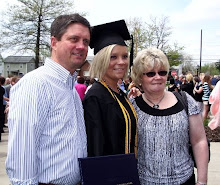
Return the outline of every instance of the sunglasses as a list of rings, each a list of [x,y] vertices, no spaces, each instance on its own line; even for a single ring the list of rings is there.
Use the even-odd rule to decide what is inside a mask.
[[[143,75],[146,75],[148,77],[154,77],[157,73],[161,76],[166,76],[167,75],[167,71],[158,71],[160,72],[155,73],[157,72],[151,72],[143,73]]]

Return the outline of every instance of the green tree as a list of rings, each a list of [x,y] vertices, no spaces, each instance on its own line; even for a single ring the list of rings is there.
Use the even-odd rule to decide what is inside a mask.
[[[141,19],[142,18],[133,17],[135,18],[130,18],[130,19],[126,21],[126,23],[128,26],[129,31],[132,36],[133,34],[134,46],[134,58],[137,54],[137,52],[145,48],[146,46],[146,41],[145,24]]]
[[[215,63],[210,63],[212,64],[206,64],[202,66],[201,67],[201,72],[204,73],[209,73],[211,75],[219,74],[219,71],[216,67]]]
[[[185,74],[189,73],[189,72],[193,74],[197,74],[198,73],[197,70],[198,69],[196,65],[194,65],[193,61],[191,56],[189,55],[184,54],[183,56],[182,65],[182,73]]]
[[[38,68],[40,59],[42,57],[49,54],[50,48],[50,25],[54,18],[64,13],[73,13],[73,3],[67,0],[17,0],[18,4],[10,6],[6,12],[4,12],[4,19],[1,20],[1,26],[2,28],[0,32],[1,42],[1,48],[8,49],[10,48],[17,51],[24,52],[30,51],[34,53],[35,57],[35,68]]]
[[[172,35],[171,26],[169,26],[169,17],[165,16],[157,17],[151,16],[149,22],[145,23],[139,18],[130,18],[130,20],[126,21],[128,28],[134,39],[134,56],[136,56],[137,52],[145,48],[151,47],[155,47],[162,50],[167,56],[169,60],[170,64],[170,66],[177,66],[182,63],[188,65],[183,65],[187,69],[191,67],[188,61],[191,61],[191,58],[185,56],[182,52],[184,49],[184,47],[180,47],[177,43],[175,43],[171,46],[169,43],[169,39]]]
[[[170,66],[177,66],[182,63],[183,63],[184,56],[182,56],[184,55],[180,52],[183,51],[184,47],[179,47],[177,43],[176,44],[175,42],[173,47],[169,46],[168,45],[166,51],[164,51],[166,54],[170,64]]]
[[[145,24],[147,25],[146,30],[145,32],[147,33],[146,38],[147,36],[147,41],[146,45],[149,47],[155,47],[164,51],[169,47],[168,40],[169,42],[169,37],[170,37],[172,33],[171,29],[172,29],[169,25],[169,17],[165,16],[157,17],[151,16],[150,19],[151,20],[147,23]]]
[[[172,50],[168,50],[166,54],[168,58],[170,65],[171,66],[179,66],[177,65],[181,64],[181,58],[182,56],[178,51],[174,50],[170,49]]]
[[[155,47],[162,50],[166,52],[166,51],[169,47],[168,40],[169,42],[169,38],[172,33],[171,31],[171,27],[169,25],[169,18],[165,16],[157,17],[155,17],[151,16],[149,22],[146,23],[141,20],[143,19],[137,17],[131,18],[130,19],[126,21],[128,28],[134,39],[134,54],[136,57],[137,52],[143,49],[144,48],[151,47]]]
[[[0,63],[4,62],[3,61],[3,58],[1,54],[0,55]]]
[[[217,60],[219,61],[215,63],[215,65],[217,69],[219,72],[220,74],[220,60]]]

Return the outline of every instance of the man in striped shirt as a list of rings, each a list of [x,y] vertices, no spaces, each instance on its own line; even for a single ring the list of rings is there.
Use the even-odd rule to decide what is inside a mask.
[[[69,15],[63,15],[56,18],[51,26],[51,58],[47,58],[44,65],[33,71],[25,75],[16,85],[11,88],[10,97],[10,107],[8,120],[9,130],[9,134],[8,153],[6,161],[6,169],[12,185],[33,185],[44,184],[75,185],[79,183],[80,179],[80,175],[78,163],[78,158],[87,157],[87,147],[82,106],[80,98],[74,87],[74,83],[76,76],[76,69],[80,67],[86,59],[90,38],[91,31],[89,22],[78,14],[73,14]]]

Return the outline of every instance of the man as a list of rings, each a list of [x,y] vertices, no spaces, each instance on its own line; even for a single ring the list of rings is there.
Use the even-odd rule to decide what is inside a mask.
[[[5,119],[4,114],[4,107],[5,109],[4,104],[5,99],[4,101],[5,90],[3,86],[5,81],[5,78],[1,76],[0,77],[0,143],[1,141],[1,133],[4,133],[4,128],[3,130],[4,124],[4,117]]]
[[[126,92],[124,80],[123,82],[123,79],[119,79],[118,81],[118,85],[123,92]]]
[[[9,177],[12,184],[23,184],[40,185],[45,184],[74,185],[79,183],[80,177],[78,162],[78,158],[87,157],[87,147],[82,105],[80,98],[74,87],[74,83],[76,76],[76,69],[80,67],[85,60],[87,56],[91,30],[89,22],[84,18],[77,14],[63,15],[56,18],[51,26],[51,58],[47,58],[44,65],[33,71],[25,75],[16,85],[11,88],[10,97],[9,124],[9,134],[8,155],[6,161],[6,169]]]
[[[211,79],[211,85],[214,86],[216,85],[219,80],[217,75],[213,75],[215,76]]]
[[[182,82],[180,81],[178,76],[176,74],[174,77],[174,83],[179,90],[180,88],[180,86]]]
[[[10,84],[10,78],[8,76],[5,80],[5,82],[4,86],[6,86]]]
[[[5,86],[4,85],[5,91],[5,93],[3,103],[5,112],[4,113],[4,117],[5,123],[7,123],[9,106],[9,103],[6,102],[9,102],[10,92],[11,87],[15,85],[20,79],[19,77],[15,76],[12,77],[8,78],[9,80],[9,84]],[[4,127],[7,127],[5,124]]]
[[[4,131],[3,127],[8,127],[5,124],[5,111],[4,113],[8,100],[9,102],[9,98],[7,98],[6,91],[4,85],[5,81],[5,77],[1,76],[0,77],[0,103],[1,101],[0,106],[0,129],[1,133],[4,133]],[[1,137],[0,139],[1,141]]]
[[[19,79],[21,79],[16,76],[12,77],[10,79],[10,84],[6,85],[5,87],[6,93],[6,97],[9,98],[10,96],[10,91],[11,87],[15,85],[19,80]]]
[[[81,100],[84,98],[86,89],[87,89],[87,87],[84,83],[85,81],[84,77],[80,76],[77,78],[77,84],[75,84],[75,88],[79,95]]]

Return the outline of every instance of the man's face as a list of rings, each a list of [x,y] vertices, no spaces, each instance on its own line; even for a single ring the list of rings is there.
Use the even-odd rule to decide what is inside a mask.
[[[89,43],[90,41],[90,35],[89,28],[79,23],[75,23],[70,25],[69,25],[66,32],[62,36],[60,41],[56,40],[58,39],[54,37],[51,38],[52,54],[52,58],[53,60],[61,65],[68,70],[71,74],[78,68],[83,64],[87,56]]]

